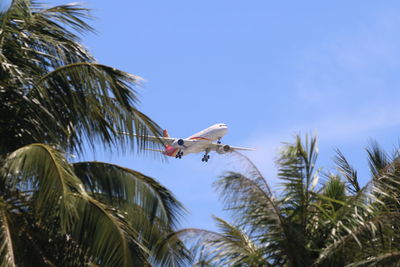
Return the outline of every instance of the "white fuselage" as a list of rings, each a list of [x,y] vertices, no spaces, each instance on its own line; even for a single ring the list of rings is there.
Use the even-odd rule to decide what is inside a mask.
[[[192,153],[199,153],[205,151],[209,144],[215,141],[219,140],[228,132],[228,128],[226,124],[220,123],[211,126],[183,140],[190,140],[190,142],[186,143],[182,146],[178,146],[178,140],[171,144],[171,147],[166,149],[165,154],[169,156],[175,156],[178,151],[182,152],[186,155]]]
[[[185,148],[184,152],[185,154],[192,153],[198,153],[204,151],[204,147],[208,144],[218,140],[225,136],[228,131],[228,127],[224,124],[216,124],[214,125],[209,127],[187,138],[188,139],[193,140],[197,140],[197,142]]]

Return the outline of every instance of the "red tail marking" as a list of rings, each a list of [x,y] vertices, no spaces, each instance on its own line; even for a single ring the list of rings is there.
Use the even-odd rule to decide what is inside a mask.
[[[171,150],[170,147],[172,146],[165,144],[165,149],[166,149],[164,153],[164,154],[168,155],[168,152],[169,154]],[[169,137],[168,131],[165,129],[163,131],[163,137]]]
[[[169,137],[168,131],[166,129],[164,130],[163,131],[163,137]]]

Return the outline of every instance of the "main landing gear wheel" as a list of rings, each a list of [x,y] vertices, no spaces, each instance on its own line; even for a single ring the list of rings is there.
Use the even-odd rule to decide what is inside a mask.
[[[175,157],[181,159],[183,155],[183,152],[182,151],[178,151],[178,152]]]
[[[208,161],[210,157],[209,155],[204,155],[202,159],[202,162],[208,162]]]

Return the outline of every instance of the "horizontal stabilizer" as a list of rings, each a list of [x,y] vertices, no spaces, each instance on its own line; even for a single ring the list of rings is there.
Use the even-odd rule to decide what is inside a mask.
[[[164,150],[157,149],[145,148],[145,150],[157,152],[164,153]]]

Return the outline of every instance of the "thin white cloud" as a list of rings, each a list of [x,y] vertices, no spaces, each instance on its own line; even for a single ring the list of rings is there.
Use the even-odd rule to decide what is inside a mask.
[[[322,144],[331,148],[342,145],[347,143],[358,142],[366,143],[368,139],[372,138],[372,133],[379,130],[384,130],[393,127],[400,126],[400,107],[385,107],[372,109],[367,109],[356,111],[350,114],[345,114],[321,118],[317,121],[311,122],[307,124],[298,125],[294,125],[274,133],[261,133],[257,134],[251,139],[245,142],[251,146],[258,147],[256,151],[246,154],[259,168],[272,185],[277,183],[276,174],[276,168],[274,163],[283,142],[292,142],[295,134],[300,134],[311,133],[317,135]]]
[[[326,113],[328,109],[334,109],[336,105],[349,110],[359,107],[365,108],[373,103],[379,105],[390,103],[394,104],[400,96],[400,92],[394,88],[395,82],[399,82],[396,75],[400,64],[400,30],[398,26],[400,22],[400,15],[389,12],[384,14],[376,14],[368,26],[361,28],[356,28],[352,31],[343,31],[331,36],[326,42],[316,44],[299,54],[298,78],[292,82],[299,100],[306,104],[314,105],[319,108],[323,107],[326,110],[318,111]]]

